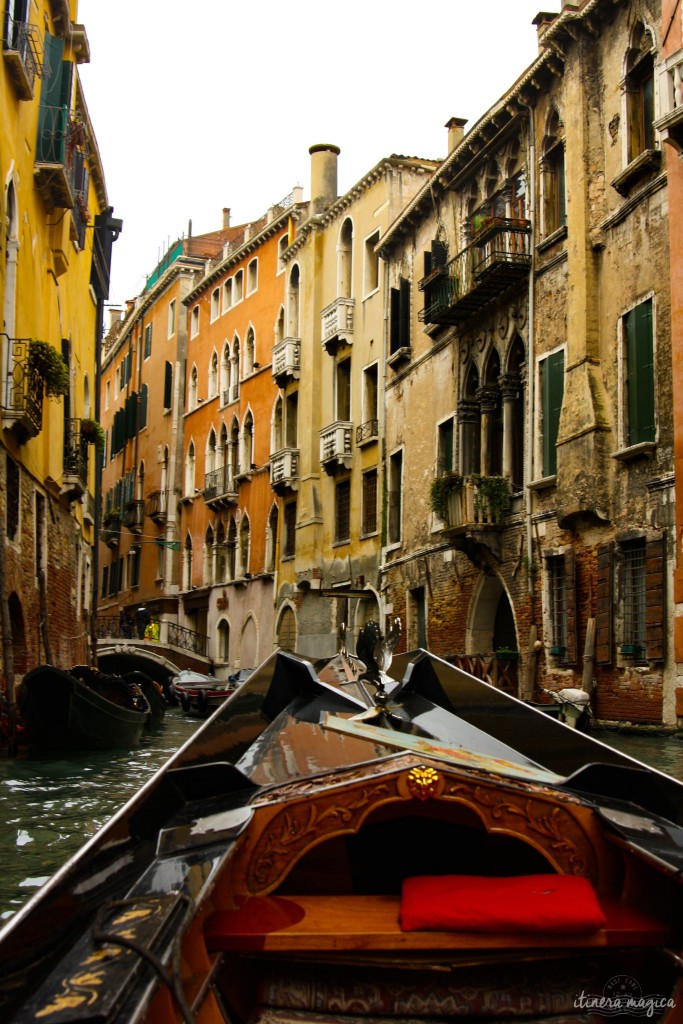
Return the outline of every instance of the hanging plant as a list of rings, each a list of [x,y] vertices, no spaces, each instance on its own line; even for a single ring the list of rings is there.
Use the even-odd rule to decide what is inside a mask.
[[[69,389],[69,368],[60,353],[47,342],[32,339],[29,343],[28,358],[28,372],[35,372],[43,381],[45,395],[49,398],[58,398],[67,394]]]
[[[449,495],[455,491],[459,491],[462,487],[463,479],[459,473],[449,471],[438,476],[433,479],[430,486],[430,503],[432,511],[442,520],[448,520],[448,501]]]
[[[84,418],[81,422],[81,437],[86,443],[96,445],[98,452],[103,452],[106,444],[106,435],[102,426],[96,421],[90,418]]]
[[[489,521],[496,523],[501,522],[504,511],[508,508],[510,491],[508,478],[499,476],[479,476],[475,504],[475,510],[486,515]]]

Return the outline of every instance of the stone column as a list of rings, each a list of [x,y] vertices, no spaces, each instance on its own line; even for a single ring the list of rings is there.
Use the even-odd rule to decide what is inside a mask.
[[[515,403],[520,399],[521,383],[519,374],[504,374],[499,378],[499,382],[502,399],[503,421],[503,431],[504,437],[503,444],[502,475],[511,481],[513,475],[514,457],[513,452],[515,443],[523,443],[523,438],[514,438],[515,412]],[[522,481],[514,481],[518,484]]]
[[[477,393],[481,411],[481,438],[480,457],[481,473],[488,476],[493,475],[493,453],[492,448],[496,411],[498,404],[499,393],[497,388],[489,385],[480,387]]]

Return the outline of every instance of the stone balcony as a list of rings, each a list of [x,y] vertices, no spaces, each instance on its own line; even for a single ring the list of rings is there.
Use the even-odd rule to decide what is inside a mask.
[[[343,343],[352,344],[354,324],[354,310],[355,300],[344,297],[338,297],[321,312],[322,345],[328,353],[333,355],[336,351],[338,346]]]
[[[679,154],[683,154],[683,49],[679,49],[676,53],[670,55],[659,65],[657,73],[660,104],[660,116],[653,126],[659,131],[663,141],[669,142]]]
[[[299,379],[300,369],[301,339],[288,337],[278,342],[274,347],[272,361],[272,376],[278,387],[284,387],[288,381]]]
[[[271,454],[270,461],[270,485],[279,494],[297,490],[299,485],[299,449],[291,448],[286,448]]]
[[[337,421],[320,431],[320,463],[327,473],[333,474],[342,469],[350,469],[352,464],[353,422],[346,421]]]

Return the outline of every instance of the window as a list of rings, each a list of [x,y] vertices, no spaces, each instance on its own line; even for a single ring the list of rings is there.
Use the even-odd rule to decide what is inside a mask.
[[[363,374],[363,422],[377,421],[378,415],[378,366],[376,363],[365,368]]]
[[[417,648],[427,649],[427,620],[426,597],[424,587],[418,587],[409,592],[411,618],[410,629],[410,636],[411,642],[414,636],[414,643]]]
[[[454,455],[455,451],[454,440],[454,419],[452,417],[438,425],[438,434],[437,471],[440,475],[454,470]]]
[[[244,275],[242,270],[240,270],[234,275],[233,297],[233,301],[235,304],[241,301],[243,297],[243,279]]]
[[[190,337],[193,338],[199,333],[199,306],[197,305],[191,310],[190,319]]]
[[[627,124],[627,158],[630,163],[643,152],[654,149],[654,60],[652,50],[653,44],[649,33],[641,23],[636,27],[627,61],[627,73],[624,85],[626,94]]]
[[[220,314],[220,292],[219,288],[215,288],[212,292],[211,296],[210,311],[210,318],[211,322],[217,319]]]
[[[292,501],[284,504],[284,524],[282,548],[284,558],[293,558],[295,554],[296,509],[296,502]]]
[[[353,273],[352,257],[353,243],[353,225],[351,220],[347,218],[343,223],[340,233],[338,247],[338,276],[337,297],[350,297],[352,293]]]
[[[336,364],[336,419],[349,422],[351,418],[351,359],[347,358]]]
[[[141,550],[139,547],[131,549],[129,556],[128,576],[130,581],[130,587],[135,588],[139,587],[140,579],[140,562]]]
[[[111,381],[107,379],[105,387],[105,411],[109,410],[110,402],[110,389]]]
[[[646,584],[645,539],[643,538],[621,544],[623,560],[622,586],[623,630],[622,654],[637,657],[644,656],[646,648]]]
[[[377,531],[377,490],[378,478],[377,469],[372,469],[365,472],[362,477],[362,505],[361,514],[362,518],[361,527],[361,536],[367,536],[373,534]]]
[[[249,327],[246,337],[245,342],[244,374],[245,376],[253,372],[255,365],[255,334],[253,328]]]
[[[350,505],[351,485],[350,478],[337,483],[335,487],[335,543],[348,543],[350,539]]]
[[[627,446],[648,442],[654,442],[656,437],[655,406],[655,381],[652,300],[648,300],[629,311],[623,319],[623,337],[625,361],[624,380],[625,384],[624,439]]]
[[[541,163],[541,175],[543,194],[543,229],[546,236],[566,225],[566,193],[565,168],[564,131],[556,110],[550,119],[543,145],[543,155]]]
[[[563,664],[576,664],[576,592],[574,551],[570,548],[563,553],[556,554],[548,553],[545,558],[546,572],[548,619],[548,635],[550,639],[550,655]]]
[[[8,539],[14,542],[18,540],[21,498],[20,481],[20,468],[8,454],[6,454],[6,492],[7,496],[6,529]]]
[[[410,283],[408,279],[400,278],[399,287],[390,289],[390,355],[395,355],[399,350],[410,348]]]
[[[443,308],[446,295],[449,294],[448,282],[445,276],[445,268],[448,261],[448,248],[447,244],[435,238],[431,244],[431,249],[424,251],[424,278],[420,285],[424,289],[425,301],[425,320],[430,323],[432,316]]]
[[[387,539],[389,544],[398,544],[401,540],[402,494],[403,452],[399,451],[392,454],[389,460],[388,475],[388,534]]]
[[[300,273],[298,265],[294,265],[290,273],[288,294],[287,299],[287,337],[294,339],[299,337],[299,333]]]
[[[191,535],[188,533],[184,544],[183,553],[183,566],[182,589],[189,591],[192,587],[193,567],[193,552]]]
[[[175,334],[176,328],[176,300],[174,299],[169,303],[168,312],[168,336],[169,338]]]
[[[247,295],[252,293],[258,288],[258,259],[254,258],[249,263],[247,267]]]
[[[103,566],[102,571],[102,578],[100,596],[105,599],[108,595],[109,567],[110,566]]]
[[[223,289],[223,310],[224,312],[232,306],[232,277],[224,282]]]
[[[619,541],[621,638],[620,653],[623,658],[632,658],[638,661],[664,661],[667,617],[665,607],[666,573],[666,539],[663,535],[652,537],[629,537]]]
[[[191,371],[189,387],[188,404],[190,410],[196,408],[198,400],[198,374],[197,367],[193,366]]]
[[[380,232],[378,230],[365,240],[364,267],[364,296],[368,296],[378,289],[379,285],[379,255],[374,251],[380,239]]]
[[[284,255],[289,243],[288,235],[284,234],[278,241],[278,252],[277,273],[279,274],[283,272],[285,267]]]
[[[145,325],[144,334],[144,360],[148,359],[151,355],[152,345],[152,323]]]
[[[218,354],[214,351],[211,358],[209,370],[208,391],[208,398],[210,399],[216,397],[218,393]]]
[[[138,430],[141,430],[147,426],[148,394],[148,386],[145,382],[140,390],[138,408]]]
[[[557,475],[557,442],[564,389],[564,351],[560,350],[540,361],[541,417],[540,427],[541,441],[542,473],[543,477]]]
[[[187,452],[185,468],[185,494],[189,496],[194,496],[195,484],[195,449],[194,442],[190,441]]]
[[[293,391],[286,396],[285,405],[285,447],[292,448],[297,448],[298,444],[298,391]]]
[[[163,404],[164,410],[170,410],[172,406],[173,367],[170,361],[165,361],[164,386],[164,393]]]
[[[221,619],[218,625],[217,631],[218,647],[218,660],[229,665],[230,630],[229,625],[225,619]]]

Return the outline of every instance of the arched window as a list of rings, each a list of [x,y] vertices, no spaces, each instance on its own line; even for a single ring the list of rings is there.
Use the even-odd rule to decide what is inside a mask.
[[[290,273],[287,300],[287,337],[293,339],[299,338],[300,298],[300,273],[298,265],[294,264]]]
[[[185,466],[185,494],[188,496],[194,496],[195,486],[195,466],[196,462],[195,451],[195,446],[193,440],[190,440],[187,451]]]
[[[281,306],[278,315],[275,325],[275,345],[276,345],[283,341],[285,336],[284,332],[285,328],[285,324],[284,307]]]
[[[191,590],[192,586],[193,566],[193,559],[192,538],[188,531],[185,541],[183,551],[183,589],[187,591]]]
[[[218,624],[217,629],[217,660],[225,664],[230,664],[230,628],[228,623],[225,619],[221,619]]]
[[[188,399],[188,408],[191,410],[195,409],[197,405],[198,391],[198,374],[197,367],[193,366],[191,370]]]
[[[242,437],[243,443],[243,448],[242,471],[247,473],[251,469],[254,463],[254,423],[252,413],[248,412],[245,418]]]
[[[145,496],[144,490],[145,482],[145,464],[142,460],[139,465],[137,479],[136,497],[138,501],[143,501]]]
[[[503,379],[503,401],[505,440],[504,463],[504,475],[509,477],[513,494],[522,491],[524,479],[525,436],[524,407],[524,372],[526,364],[526,357],[523,340],[516,333],[510,348],[507,373]]]
[[[253,327],[249,327],[246,337],[245,345],[244,376],[254,371],[255,353],[255,335]]]
[[[208,586],[212,585],[214,581],[213,571],[214,547],[214,533],[210,524],[206,531],[203,552],[203,585]]]
[[[546,236],[565,226],[566,222],[565,146],[564,129],[557,111],[554,109],[549,119],[543,143],[541,165],[543,233]]]
[[[239,396],[240,368],[240,344],[239,337],[235,335],[232,351],[231,370],[231,401],[235,401]]]
[[[228,580],[234,580],[236,576],[236,561],[237,539],[237,531],[234,517],[231,517],[228,529],[228,535],[226,547],[227,569]]]
[[[352,288],[353,258],[352,250],[353,244],[353,223],[348,217],[341,227],[338,246],[338,280],[337,297],[351,297]]]
[[[274,406],[271,437],[271,452],[274,453],[280,452],[284,447],[283,432],[283,404],[282,397],[278,396]]]
[[[278,522],[278,506],[274,501],[269,515],[266,530],[265,572],[275,572],[277,534]]]
[[[466,372],[463,390],[463,397],[458,403],[458,420],[460,436],[460,447],[461,473],[466,476],[480,472],[481,439],[480,410],[478,398],[479,384],[479,375],[475,364],[471,363]]]
[[[629,50],[626,57],[626,73],[623,86],[626,100],[627,131],[627,159],[629,163],[645,151],[654,149],[654,55],[655,49],[652,37],[641,21],[634,27]]]
[[[226,554],[225,529],[222,520],[218,525],[216,532],[215,549],[215,583],[223,583],[226,579]]]
[[[230,401],[231,366],[230,351],[229,343],[226,341],[223,347],[220,369],[220,379],[221,405],[227,405]]]
[[[218,393],[218,354],[214,351],[211,358],[209,370],[208,389],[208,398],[214,398]]]
[[[243,576],[249,572],[250,536],[250,525],[248,516],[244,514],[240,523],[239,536],[239,561],[238,574]]]
[[[482,472],[488,476],[498,476],[502,474],[503,460],[503,430],[502,407],[500,388],[500,358],[496,349],[492,348],[487,361],[484,378],[484,384],[480,394],[480,404],[483,435],[482,439],[483,447]]]
[[[216,436],[214,428],[212,427],[208,435],[205,456],[205,470],[207,477],[216,469]]]
[[[166,515],[168,480],[168,446],[163,446],[160,453],[161,461],[160,460],[161,470],[159,504],[158,510],[160,515]]]

